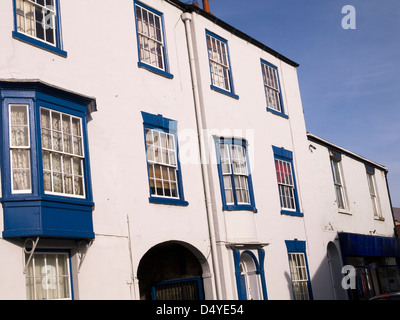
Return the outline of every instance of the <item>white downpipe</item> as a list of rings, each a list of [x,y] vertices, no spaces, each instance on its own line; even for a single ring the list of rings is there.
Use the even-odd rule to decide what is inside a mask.
[[[200,151],[200,157],[206,205],[207,214],[212,257],[215,283],[217,297],[218,301],[222,299],[221,285],[219,269],[219,262],[217,254],[217,248],[215,236],[215,230],[213,218],[211,199],[210,184],[208,172],[207,163],[205,156],[207,154],[205,148],[203,130],[203,121],[201,113],[201,107],[198,87],[196,67],[193,46],[193,42],[191,32],[191,27],[190,23],[192,19],[191,13],[182,13],[182,19],[185,24],[185,28],[191,73],[191,75],[193,90],[194,104],[195,108],[197,129],[199,137]]]

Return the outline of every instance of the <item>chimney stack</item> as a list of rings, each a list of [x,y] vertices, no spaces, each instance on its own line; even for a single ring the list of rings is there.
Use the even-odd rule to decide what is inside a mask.
[[[202,1],[203,3],[203,10],[208,13],[210,13],[209,2],[208,0],[204,0]]]

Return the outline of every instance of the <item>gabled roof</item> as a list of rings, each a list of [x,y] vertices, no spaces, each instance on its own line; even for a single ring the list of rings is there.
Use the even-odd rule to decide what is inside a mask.
[[[341,147],[321,138],[315,135],[308,132],[307,133],[307,137],[309,141],[313,141],[314,142],[324,146],[330,149],[332,149],[340,153],[342,153],[349,157],[378,169],[388,172],[388,169],[384,166],[372,161],[365,158],[348,150]]]

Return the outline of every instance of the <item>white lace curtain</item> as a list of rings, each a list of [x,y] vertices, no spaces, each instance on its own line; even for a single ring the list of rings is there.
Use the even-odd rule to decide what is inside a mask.
[[[66,114],[61,113],[42,108],[41,111],[41,128],[43,155],[43,161],[44,187],[45,191],[75,195],[84,195],[82,164],[83,152],[81,124],[81,120]]]
[[[10,107],[10,139],[11,155],[12,177],[12,183],[13,191],[19,192],[26,191],[31,189],[30,159],[29,129],[28,120],[28,111],[26,105],[14,105]]]

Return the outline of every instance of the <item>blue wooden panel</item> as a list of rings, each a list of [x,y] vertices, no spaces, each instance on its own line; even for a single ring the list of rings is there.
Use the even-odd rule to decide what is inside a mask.
[[[40,236],[45,237],[56,237],[85,239],[94,239],[92,215],[92,205],[72,205],[60,204],[56,202],[38,201],[25,201],[23,202],[8,203],[3,206],[4,212],[4,227],[3,238]]]

